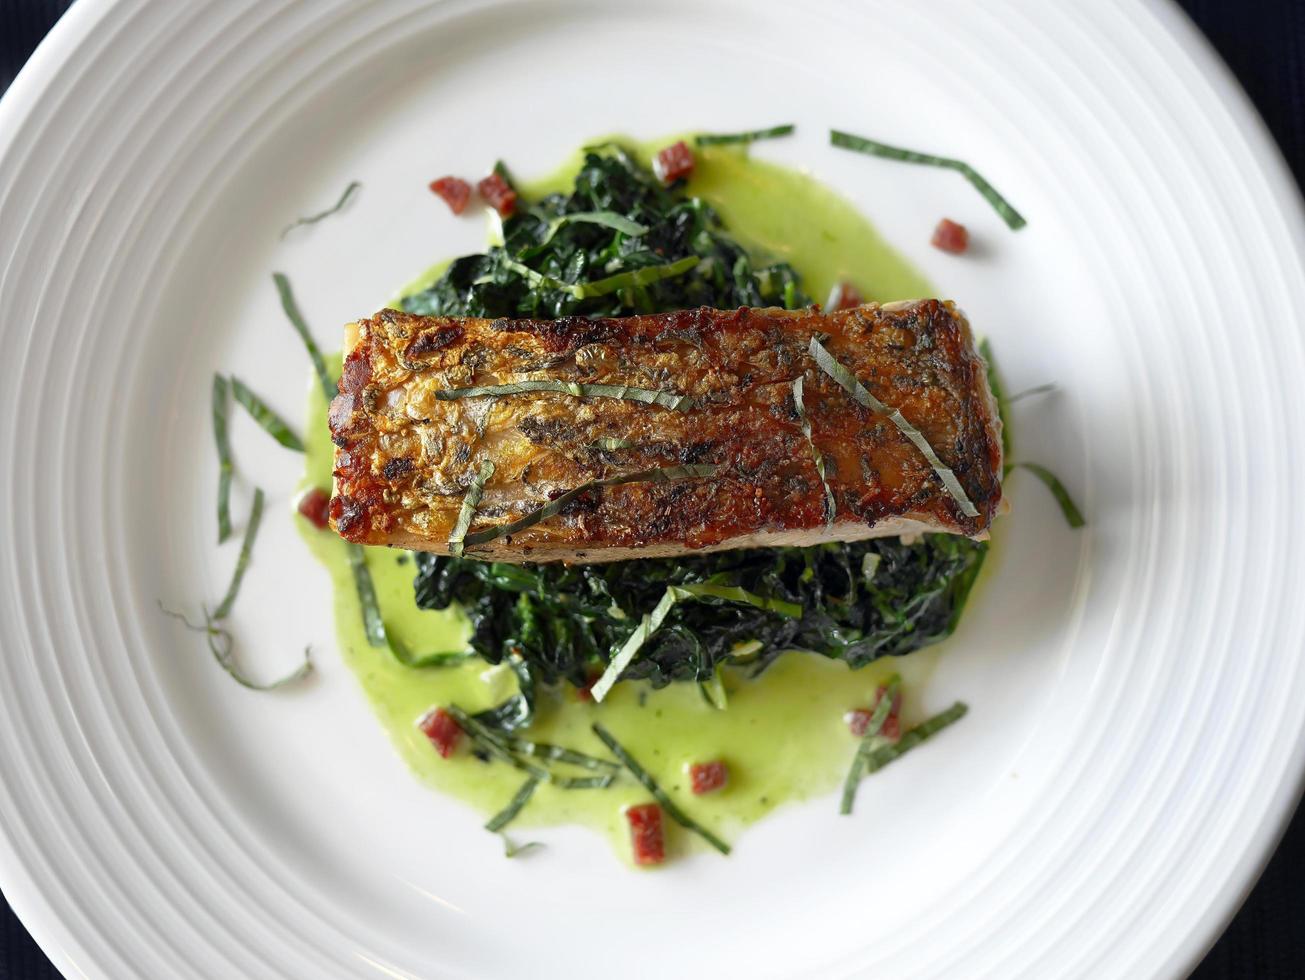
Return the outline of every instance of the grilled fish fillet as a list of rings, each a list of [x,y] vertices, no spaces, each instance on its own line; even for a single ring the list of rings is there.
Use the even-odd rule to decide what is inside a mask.
[[[608,319],[526,320],[424,317],[388,309],[347,327],[343,376],[328,418],[336,447],[331,525],[350,542],[447,553],[460,513],[470,517],[464,554],[497,560],[594,562],[746,547],[796,545],[928,531],[984,537],[1001,506],[1001,423],[967,321],[951,302],[923,300],[834,312],[770,309],[696,310]],[[815,359],[812,337],[869,392],[872,399],[859,401]],[[500,530],[568,492],[607,481],[569,496],[559,511],[511,534]],[[800,410],[793,390],[801,377]]]

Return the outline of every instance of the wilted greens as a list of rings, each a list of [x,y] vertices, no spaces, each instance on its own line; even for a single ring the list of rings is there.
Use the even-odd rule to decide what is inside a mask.
[[[620,679],[642,678],[659,687],[677,679],[712,684],[721,665],[742,663],[759,672],[786,650],[803,649],[860,667],[880,657],[903,655],[951,634],[986,553],[986,544],[948,535],[928,535],[910,545],[893,538],[804,548],[771,548],[591,565],[524,565],[417,554],[416,604],[431,610],[459,604],[472,622],[471,648],[490,663],[508,662],[522,681],[522,693],[479,722],[509,730],[529,719],[531,693],[537,683],[591,684],[615,662]],[[616,144],[589,149],[571,192],[524,204],[503,226],[503,245],[456,260],[432,287],[402,299],[404,310],[435,315],[557,317],[575,315],[625,315],[695,307],[802,306],[811,302],[790,265],[757,260],[729,235],[712,208],[677,185],[668,189]],[[640,271],[680,266],[686,271],[597,293],[583,286]],[[464,535],[468,550],[478,536]]]
[[[737,588],[772,601],[767,609],[748,601],[698,594],[692,602],[673,603],[621,676],[646,679],[659,688],[674,680],[711,681],[717,664],[746,663],[759,672],[786,650],[801,648],[860,667],[880,657],[902,655],[947,637],[954,629],[988,546],[953,535],[928,535],[911,545],[894,538],[802,548],[751,549],[663,559],[646,559],[590,565],[519,565],[418,553],[415,598],[421,608],[442,609],[458,602],[470,620],[472,650],[493,664],[517,652],[538,681],[586,685],[598,676],[672,587],[710,584]],[[789,602],[802,608],[797,618],[787,614]]]
[[[711,206],[677,188],[667,188],[617,144],[589,147],[571,194],[552,194],[537,202],[519,204],[517,213],[503,222],[503,244],[454,261],[434,286],[401,299],[403,310],[424,315],[554,318],[575,315],[630,315],[699,307],[782,306],[793,309],[811,303],[787,262],[758,262],[726,232]]]

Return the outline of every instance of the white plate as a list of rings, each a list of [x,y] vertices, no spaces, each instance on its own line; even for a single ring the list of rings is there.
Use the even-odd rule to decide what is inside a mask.
[[[1303,765],[1302,588],[1302,217],[1295,191],[1254,114],[1191,27],[1169,6],[1116,0],[835,4],[773,0],[343,2],[81,0],[41,48],[0,107],[0,885],[55,963],[70,975],[125,977],[564,976],[1176,976],[1195,963],[1250,885],[1296,802]],[[297,462],[237,422],[239,467],[271,491],[272,512],[242,599],[240,630],[270,660],[313,640],[319,673],[302,691],[262,697],[237,688],[154,605],[219,594],[234,553],[213,547],[214,462],[205,413],[211,371],[233,369],[297,418],[308,377],[302,352],[278,309],[268,273],[286,270],[323,341],[432,259],[482,244],[479,221],[452,222],[423,186],[441,172],[480,173],[500,154],[521,172],[547,171],[575,144],[598,133],[740,128],[792,120],[800,135],[756,152],[810,169],[848,195],[992,336],[1012,388],[1055,379],[1063,393],[1017,411],[1021,454],[1053,465],[1077,493],[1092,523],[1075,535],[1037,484],[1016,476],[1005,544],[925,698],[973,705],[964,725],[868,783],[855,819],[839,819],[830,798],[788,808],[745,834],[729,861],[706,854],[654,875],[626,872],[597,838],[561,829],[531,861],[507,862],[472,811],[426,790],[403,768],[333,650],[326,581],[286,519]],[[959,177],[833,151],[822,140],[829,125],[966,157],[1016,201],[1031,225],[1012,235]],[[365,187],[349,211],[282,244],[281,225],[330,201],[352,177]],[[962,261],[928,248],[928,231],[942,214],[967,222],[981,247]]]

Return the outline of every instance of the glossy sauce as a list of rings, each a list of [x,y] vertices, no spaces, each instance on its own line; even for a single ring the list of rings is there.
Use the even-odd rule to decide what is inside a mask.
[[[537,718],[525,736],[606,757],[589,725],[599,719],[690,814],[731,841],[741,828],[783,803],[828,793],[841,782],[856,743],[843,718],[847,711],[870,703],[877,685],[895,669],[903,675],[906,721],[920,717],[913,702],[942,649],[935,647],[856,670],[811,654],[787,653],[756,680],[747,679],[745,666],[724,671],[729,706],[722,710],[708,704],[696,684],[679,684],[657,691],[642,682],[620,682],[601,706],[580,701],[570,686],[540,691]],[[718,146],[699,151],[689,191],[716,206],[728,230],[755,253],[786,259],[798,270],[810,295],[822,301],[835,281],[851,280],[868,299],[886,301],[931,295],[930,284],[887,245],[850,203],[800,172],[752,159],[744,151]],[[456,703],[470,712],[498,703],[516,690],[510,673],[475,660],[452,668],[415,670],[399,665],[386,650],[367,645],[343,540],[297,516],[302,535],[332,575],[340,651],[405,761],[428,783],[471,804],[487,817],[504,806],[522,783],[522,774],[504,764],[480,762],[463,745],[450,760],[441,759],[416,722],[434,706]],[[368,548],[367,556],[386,624],[414,653],[464,649],[468,626],[460,613],[423,611],[415,606],[411,589],[416,566],[404,552]],[[620,859],[631,862],[624,806],[649,800],[647,792],[624,778],[607,790],[561,790],[543,784],[509,830],[565,823],[581,823],[609,836]],[[332,451],[322,393],[314,384],[308,402],[306,486],[330,487]],[[689,789],[689,764],[721,758],[731,769],[726,789],[696,798]],[[568,188],[581,160],[579,152],[555,173],[521,188],[527,199]],[[706,846],[670,821],[666,822],[668,858]],[[401,296],[432,282],[447,262],[429,269],[401,291]],[[643,145],[643,157],[670,142],[673,138]],[[835,799],[829,798],[829,817],[838,820]]]

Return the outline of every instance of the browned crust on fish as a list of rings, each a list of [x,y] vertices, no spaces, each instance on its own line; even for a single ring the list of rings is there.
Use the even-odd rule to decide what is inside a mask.
[[[336,454],[330,524],[349,541],[445,553],[465,494],[484,459],[496,465],[472,524],[473,531],[506,524],[581,484],[633,472],[689,464],[715,464],[713,475],[661,483],[641,482],[592,489],[551,519],[466,552],[508,561],[599,561],[748,546],[817,543],[923,530],[984,536],[1001,503],[1001,424],[966,319],[951,302],[925,300],[832,312],[772,309],[696,310],[608,319],[524,320],[424,317],[388,309],[349,327],[339,394],[329,409]],[[879,399],[908,418],[957,477],[979,514],[967,518],[925,458],[886,416],[859,405],[814,363],[807,349],[813,335]],[[545,392],[439,400],[435,391],[542,379],[654,389],[693,396],[697,405],[688,412],[625,400]],[[804,404],[836,504],[835,520],[826,522],[824,490],[793,399],[793,381],[804,376]],[[612,438],[632,444],[627,448],[602,448]]]

